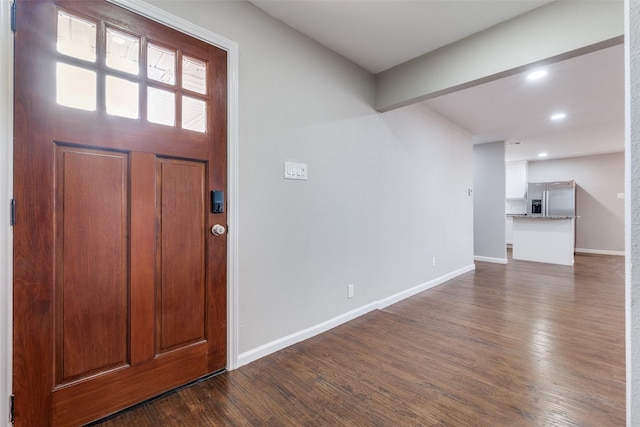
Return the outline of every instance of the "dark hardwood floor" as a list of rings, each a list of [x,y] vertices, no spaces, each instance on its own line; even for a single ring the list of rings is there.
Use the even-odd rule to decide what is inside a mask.
[[[578,255],[574,267],[512,261],[507,265],[477,263],[474,271],[383,310],[373,312],[323,334],[232,371],[191,386],[103,422],[102,426],[483,426],[625,426],[624,257]]]

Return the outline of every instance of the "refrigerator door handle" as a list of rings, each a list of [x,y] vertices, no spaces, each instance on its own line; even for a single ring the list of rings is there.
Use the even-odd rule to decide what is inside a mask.
[[[543,214],[544,216],[548,216],[548,209],[549,193],[548,191],[544,191],[543,194]]]

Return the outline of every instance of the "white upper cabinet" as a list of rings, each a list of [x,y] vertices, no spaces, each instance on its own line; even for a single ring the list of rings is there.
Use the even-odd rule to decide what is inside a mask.
[[[506,162],[506,199],[526,199],[527,183],[527,161],[519,161],[517,162]]]

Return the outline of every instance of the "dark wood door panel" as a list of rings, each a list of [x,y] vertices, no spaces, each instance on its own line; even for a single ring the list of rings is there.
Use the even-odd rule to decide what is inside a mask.
[[[128,154],[91,149],[83,149],[57,145],[56,150],[56,245],[55,258],[56,368],[56,384],[78,379],[85,375],[128,363],[128,295],[129,273],[128,269],[129,201],[128,189],[129,173]]]
[[[159,158],[157,162],[157,220],[159,224],[158,237],[158,265],[156,297],[157,335],[158,353],[205,339],[205,304],[206,292],[205,269],[205,249],[206,235],[205,212],[207,204],[205,199],[206,165],[201,162]]]

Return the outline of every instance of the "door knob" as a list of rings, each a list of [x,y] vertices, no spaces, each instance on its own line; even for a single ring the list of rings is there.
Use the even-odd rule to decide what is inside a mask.
[[[211,233],[216,236],[220,236],[225,234],[226,230],[225,227],[219,224],[215,224],[211,229]]]

